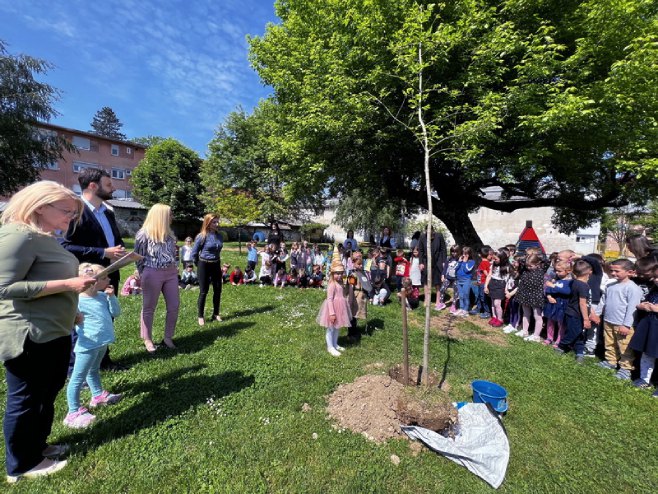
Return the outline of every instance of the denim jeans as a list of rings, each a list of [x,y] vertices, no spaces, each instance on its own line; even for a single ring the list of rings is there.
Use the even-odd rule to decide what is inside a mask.
[[[470,308],[470,300],[471,282],[471,278],[463,280],[457,280],[457,287],[459,295],[459,309],[468,311]]]
[[[490,314],[491,312],[489,305],[487,302],[487,296],[484,291],[484,285],[476,282],[472,282],[471,289],[473,293],[477,308],[478,313]]]
[[[93,397],[100,395],[103,391],[100,378],[100,364],[108,345],[103,346],[83,352],[76,352],[76,358],[73,370],[66,390],[69,413],[76,412],[80,407],[80,393],[84,380],[88,383]]]

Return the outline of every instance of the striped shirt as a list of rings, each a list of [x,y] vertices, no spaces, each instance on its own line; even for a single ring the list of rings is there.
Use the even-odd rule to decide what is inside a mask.
[[[162,269],[177,266],[176,257],[177,248],[175,238],[169,237],[163,242],[158,242],[148,238],[143,230],[139,230],[135,237],[135,242],[134,251],[143,256],[143,259],[137,262],[137,267],[140,272],[146,267],[157,269]]]

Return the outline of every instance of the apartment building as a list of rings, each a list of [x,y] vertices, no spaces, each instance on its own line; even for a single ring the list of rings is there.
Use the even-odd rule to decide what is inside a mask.
[[[45,132],[52,132],[64,137],[76,147],[76,152],[65,152],[63,158],[51,164],[41,172],[41,179],[56,181],[70,188],[79,195],[81,191],[77,179],[78,173],[85,168],[101,168],[107,170],[111,175],[116,191],[113,196],[117,199],[130,199],[132,195],[132,186],[130,179],[132,172],[144,156],[146,147],[140,144],[104,137],[88,132],[63,127],[47,123],[40,123],[39,127]]]

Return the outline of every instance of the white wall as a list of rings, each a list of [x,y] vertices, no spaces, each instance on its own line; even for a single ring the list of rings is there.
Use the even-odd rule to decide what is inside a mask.
[[[482,208],[476,213],[469,215],[475,229],[484,243],[496,248],[512,243],[516,243],[526,224],[526,221],[531,220],[534,228],[547,253],[566,249],[570,249],[580,254],[595,252],[600,225],[596,224],[578,233],[571,235],[566,235],[560,232],[552,225],[551,220],[553,209],[545,207],[519,210],[509,213],[500,212],[486,208]],[[334,236],[335,241],[342,242],[346,237],[346,231],[339,226],[333,223],[336,208],[332,205],[328,205],[322,214],[312,217],[311,221],[328,225],[324,233]],[[359,241],[363,240],[359,232],[355,232],[355,237]],[[451,237],[446,239],[449,244],[453,242]]]

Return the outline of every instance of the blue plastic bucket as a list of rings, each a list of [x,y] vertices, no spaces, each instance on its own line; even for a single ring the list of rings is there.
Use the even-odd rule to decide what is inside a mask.
[[[490,403],[494,409],[499,413],[503,413],[507,411],[508,407],[507,398],[508,394],[506,389],[495,383],[483,380],[476,380],[471,383],[473,391],[473,403]]]

